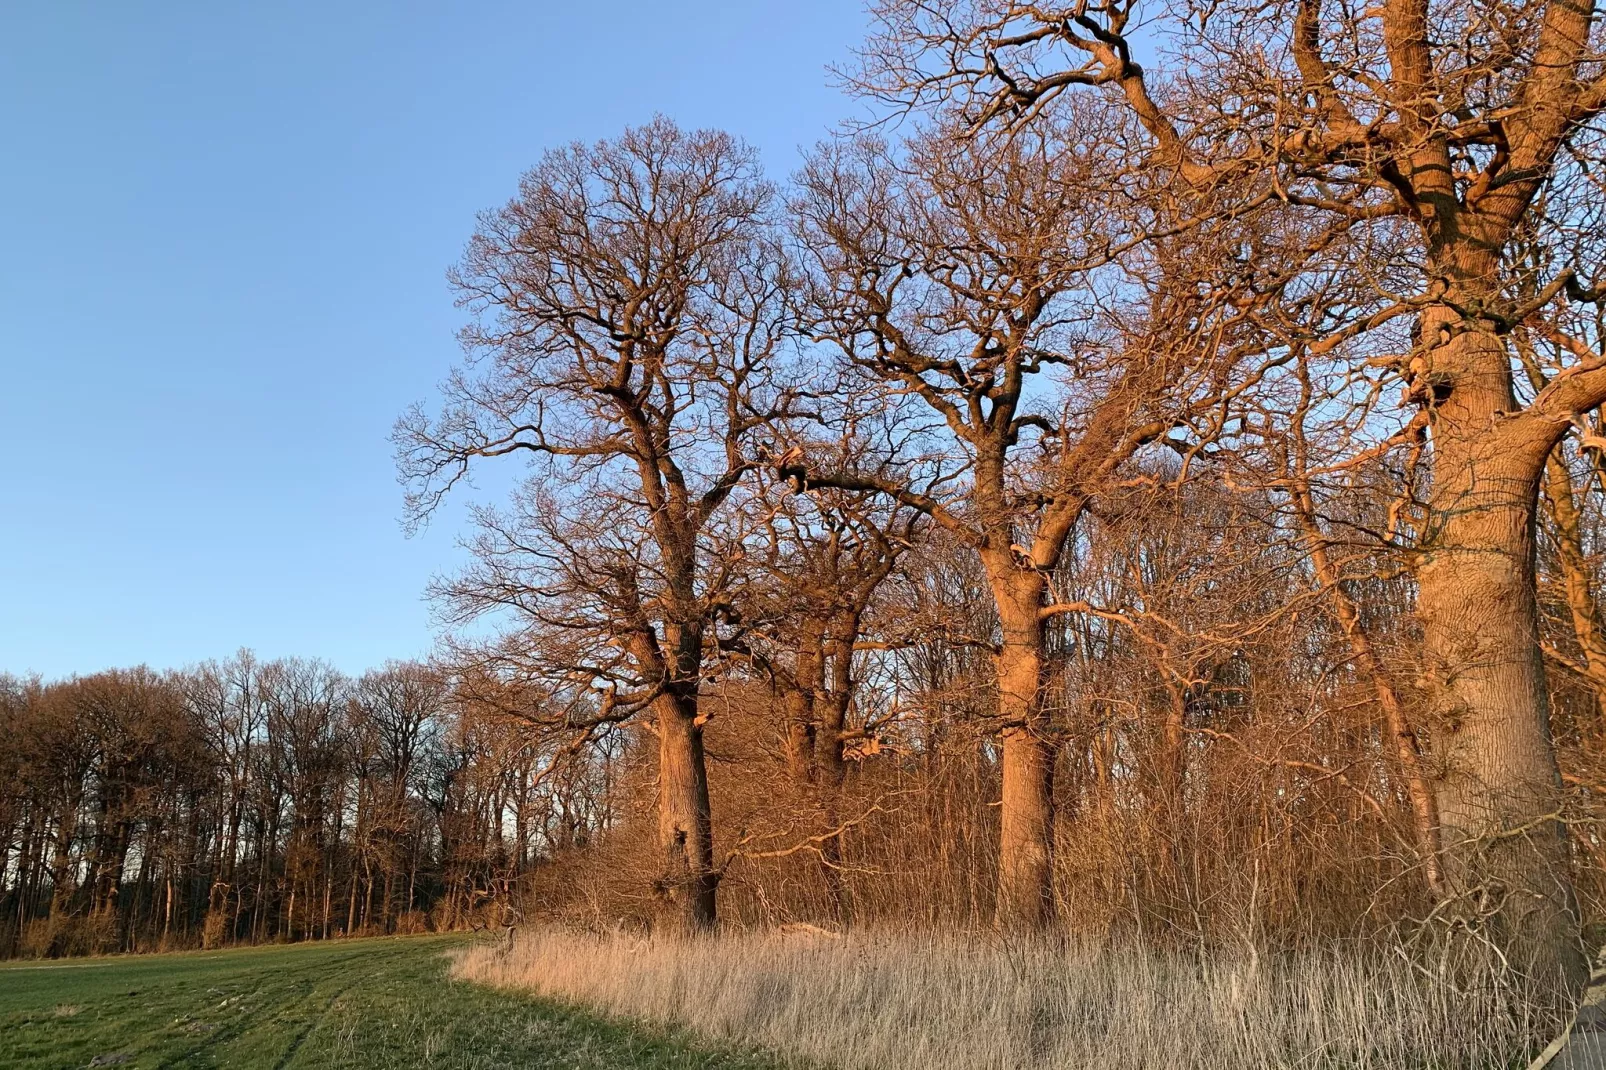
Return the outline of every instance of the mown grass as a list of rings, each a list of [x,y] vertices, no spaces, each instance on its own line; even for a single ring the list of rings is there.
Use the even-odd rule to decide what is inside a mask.
[[[254,949],[0,966],[0,1067],[61,1068],[103,1065],[128,1068],[185,1067],[273,1068],[310,1067],[395,1068],[711,1068],[757,1070],[775,1065],[756,1053],[719,1050],[661,1030],[633,1026],[447,978],[448,953],[466,945],[461,938],[428,937],[340,942]]]

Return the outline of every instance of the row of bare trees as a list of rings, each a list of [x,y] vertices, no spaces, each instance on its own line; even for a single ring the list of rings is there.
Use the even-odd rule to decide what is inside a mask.
[[[0,680],[0,908],[0,954],[58,954],[251,942],[495,923],[507,888],[545,857],[583,843],[608,822],[605,750],[551,778],[528,738],[499,715],[462,699],[440,672],[417,663],[395,663],[352,680],[313,660],[260,662],[246,653],[175,674],[122,669],[58,682]]]
[[[19,920],[70,908],[94,917],[121,894],[128,858],[205,881],[206,913],[235,937],[336,931],[341,890],[348,920],[489,891],[488,879],[451,877],[455,845],[500,843],[508,768],[550,808],[559,784],[582,784],[588,845],[524,872],[522,903],[706,929],[717,918],[900,919],[1161,932],[1199,941],[1388,932],[1414,940],[1461,933],[1547,980],[1580,976],[1584,917],[1596,910],[1606,647],[1598,601],[1606,344],[1601,125],[1606,69],[1590,0],[1387,0],[1363,9],[1316,0],[1213,0],[1144,8],[1136,1],[884,0],[847,82],[876,120],[821,143],[782,185],[738,138],[657,120],[612,139],[547,152],[506,205],[483,215],[452,281],[472,317],[440,408],[409,411],[395,429],[409,520],[420,525],[481,465],[522,460],[527,476],[504,501],[476,504],[471,566],[435,587],[449,635],[427,693],[448,712],[405,745],[431,747],[493,722],[511,741],[424,762],[426,787],[358,712],[379,693],[304,665],[275,669],[282,708],[201,768],[238,770],[193,797],[146,783],[187,767],[162,757],[59,757],[71,785],[12,806],[5,872]],[[205,675],[141,683],[174,726],[207,724]],[[94,679],[17,692],[14,710],[69,709]],[[245,703],[232,682],[213,685],[219,710]],[[435,816],[409,826],[407,798]]]
[[[1602,328],[1600,134],[1606,79],[1592,4],[1565,0],[1477,3],[1389,0],[1364,10],[1312,0],[1187,3],[1147,11],[1134,0],[1042,5],[990,0],[885,0],[847,81],[883,120],[821,143],[785,187],[771,183],[739,140],[658,120],[611,140],[550,151],[505,207],[485,214],[452,281],[475,316],[438,415],[415,409],[396,429],[411,518],[421,523],[477,464],[519,455],[531,474],[509,503],[480,510],[474,565],[437,591],[455,621],[498,621],[496,642],[457,644],[464,665],[579,754],[621,725],[653,749],[655,896],[688,926],[712,924],[720,884],[771,859],[815,855],[843,913],[855,872],[911,864],[908,827],[873,859],[846,850],[961,774],[981,793],[950,812],[993,860],[971,877],[1004,927],[1047,925],[1071,883],[1113,880],[1061,855],[1097,827],[1140,830],[1145,871],[1127,882],[1137,922],[1145,887],[1199,885],[1204,846],[1287,891],[1326,874],[1345,887],[1333,916],[1444,921],[1549,978],[1579,975],[1582,889],[1593,888],[1593,756],[1606,654],[1595,596],[1596,410],[1606,397]],[[752,829],[715,827],[707,733],[765,709],[793,785],[793,843],[759,848]],[[1352,810],[1330,859],[1297,844],[1337,808]],[[733,764],[762,752],[764,732],[732,730]],[[967,739],[957,767],[935,760],[955,738]]]
[[[1567,848],[1551,734],[1534,574],[1535,508],[1548,460],[1569,431],[1606,398],[1600,341],[1598,127],[1606,86],[1593,4],[1566,2],[1436,4],[1426,0],[1394,0],[1362,10],[1305,0],[1284,4],[1189,4],[1146,15],[1160,48],[1152,71],[1136,60],[1132,30],[1144,20],[1133,0],[1054,6],[963,1],[881,4],[878,31],[855,75],[861,88],[904,107],[954,109],[975,129],[1038,127],[1063,98],[1106,101],[1138,127],[1127,156],[1158,173],[1181,202],[1197,206],[1229,189],[1239,212],[1259,204],[1300,233],[1305,262],[1274,260],[1256,265],[1274,275],[1295,267],[1299,286],[1254,318],[1309,383],[1321,372],[1402,388],[1413,417],[1389,437],[1351,412],[1344,459],[1322,464],[1323,473],[1391,443],[1422,442],[1415,514],[1402,523],[1422,640],[1418,677],[1442,763],[1430,795],[1417,803],[1424,834],[1441,849],[1449,894],[1502,896],[1501,940],[1571,964],[1577,910],[1564,872]],[[1286,430],[1286,414],[1274,410],[1273,431]],[[1323,402],[1302,399],[1298,412],[1318,411]]]

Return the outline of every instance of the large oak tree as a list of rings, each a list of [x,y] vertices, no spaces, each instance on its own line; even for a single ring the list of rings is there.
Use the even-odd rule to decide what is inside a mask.
[[[445,385],[446,406],[437,419],[415,411],[397,427],[402,467],[413,482],[412,515],[423,518],[474,464],[497,457],[526,456],[534,470],[509,510],[483,512],[476,566],[446,589],[448,603],[466,616],[507,611],[536,670],[591,695],[589,712],[570,719],[602,724],[649,710],[658,741],[660,889],[684,924],[702,928],[714,922],[717,879],[699,694],[722,620],[731,618],[728,591],[742,540],[722,528],[731,496],[755,463],[752,436],[788,403],[775,375],[784,328],[784,273],[772,232],[773,192],[750,149],[725,133],[684,131],[662,118],[608,141],[550,151],[504,208],[485,214],[453,279],[477,319],[463,334],[469,360]]]

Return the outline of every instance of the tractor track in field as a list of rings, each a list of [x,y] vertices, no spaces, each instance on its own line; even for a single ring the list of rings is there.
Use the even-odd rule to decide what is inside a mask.
[[[312,1032],[327,1019],[330,1010],[341,995],[351,988],[352,982],[347,980],[327,998],[321,1011],[296,1031],[284,1053],[274,1065],[274,1070],[285,1070]],[[221,1025],[209,1033],[203,1042],[184,1052],[182,1058],[187,1060],[217,1049],[247,1033],[258,1021],[240,1018],[225,1026]],[[333,960],[330,964],[346,972],[363,960],[371,961],[371,955],[359,952],[354,952]],[[262,986],[229,997],[248,1007],[252,998],[265,992]],[[300,998],[292,997],[282,1002],[275,1010],[281,1013],[296,1005]],[[287,983],[293,983],[293,979],[287,979]]]

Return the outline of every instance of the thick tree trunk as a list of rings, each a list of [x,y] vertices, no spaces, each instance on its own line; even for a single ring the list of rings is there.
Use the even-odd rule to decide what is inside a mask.
[[[1052,782],[1054,751],[1046,737],[1040,705],[1043,625],[1039,615],[1043,583],[1038,575],[1010,570],[1009,574],[992,576],[1003,636],[996,659],[1002,755],[1001,825],[995,923],[1004,928],[1029,928],[1044,925],[1052,919],[1053,827]]]
[[[697,723],[696,698],[669,690],[654,701],[660,747],[659,842],[664,868],[660,884],[669,906],[668,916],[672,923],[692,932],[711,928],[716,920],[715,900],[718,877],[714,870],[711,810],[701,724]]]
[[[1052,838],[1053,834],[1052,781],[1053,751],[1050,745],[1028,726],[1006,728],[1002,735],[1002,775],[999,880],[994,919],[1001,928],[1041,927],[1053,918],[1052,879]]]
[[[1427,389],[1432,392],[1433,485],[1417,574],[1428,683],[1445,770],[1436,799],[1443,828],[1447,883],[1468,910],[1483,916],[1492,934],[1514,960],[1548,980],[1577,978],[1583,966],[1564,826],[1558,819],[1562,791],[1549,728],[1548,698],[1540,647],[1534,573],[1535,515],[1540,474],[1551,445],[1538,435],[1517,436],[1506,415],[1515,409],[1507,358],[1500,340],[1447,307],[1423,315],[1421,336],[1429,349]]]
[[[823,876],[832,896],[839,920],[845,926],[851,923],[852,907],[842,875],[843,847],[841,827],[843,819],[842,796],[846,779],[845,736],[853,686],[851,664],[853,644],[858,632],[858,620],[850,619],[840,624],[829,645],[832,662],[832,685],[828,692],[815,701],[819,723],[817,735],[817,786],[824,823],[829,834],[821,844],[821,861]]]
[[[834,813],[840,806],[839,796],[845,779],[846,771],[845,746],[846,716],[851,700],[851,691],[833,691],[817,704],[820,714],[820,727],[816,752],[816,760],[823,804]]]
[[[815,706],[822,685],[823,637],[819,628],[805,625],[798,642],[792,685],[785,693],[783,700],[786,723],[786,752],[789,774],[794,784],[805,789],[815,783],[815,755],[818,724]]]

